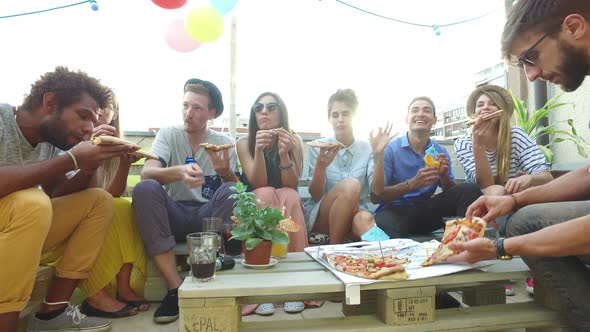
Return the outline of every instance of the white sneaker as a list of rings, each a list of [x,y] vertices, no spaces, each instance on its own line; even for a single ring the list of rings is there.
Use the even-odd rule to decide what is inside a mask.
[[[49,332],[72,331],[97,332],[105,332],[111,330],[111,322],[101,318],[93,317],[89,317],[81,313],[78,306],[68,305],[64,312],[58,316],[50,320],[43,320],[36,318],[34,313],[28,322],[27,329],[28,332]]]
[[[283,308],[285,312],[290,313],[298,313],[304,310],[305,309],[305,305],[304,302],[285,302]]]
[[[275,310],[274,305],[271,303],[265,303],[258,305],[258,306],[255,311],[256,314],[263,315],[270,315],[274,314]]]

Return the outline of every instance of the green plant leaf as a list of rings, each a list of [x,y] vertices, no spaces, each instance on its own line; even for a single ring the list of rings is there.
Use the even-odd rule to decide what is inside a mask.
[[[288,235],[281,231],[277,230],[273,230],[272,232],[271,230],[272,236],[272,242],[275,243],[284,245],[288,245],[289,241],[289,239]]]
[[[548,164],[551,165],[553,161],[554,155],[552,151],[547,147],[542,145],[539,145],[539,147],[545,158]]]
[[[247,250],[252,250],[259,244],[263,241],[262,239],[258,238],[250,238],[245,241],[245,246]]]

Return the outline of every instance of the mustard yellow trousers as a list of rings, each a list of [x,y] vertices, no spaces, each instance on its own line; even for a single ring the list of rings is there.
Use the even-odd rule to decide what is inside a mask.
[[[56,272],[59,277],[71,279],[84,279],[88,278],[101,249],[113,216],[113,196],[101,189],[93,188],[69,195],[51,199],[40,189],[28,189],[15,192],[0,199],[0,313],[21,311],[26,305],[31,294],[41,254],[62,247],[63,251],[62,257],[56,265]]]

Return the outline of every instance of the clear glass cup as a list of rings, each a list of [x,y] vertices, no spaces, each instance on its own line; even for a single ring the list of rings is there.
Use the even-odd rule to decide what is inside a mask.
[[[222,219],[218,217],[206,217],[202,219],[202,228],[203,232],[213,232],[219,235],[219,242],[221,246],[219,253],[221,255],[225,255],[225,248],[223,244],[223,234],[224,228]]]
[[[217,255],[221,245],[219,237],[217,233],[209,232],[199,232],[195,233],[187,234],[187,244],[189,253],[188,262],[191,268],[191,273],[193,281],[204,282],[214,279],[215,275],[215,267]]]
[[[227,221],[223,223],[223,243],[225,250],[225,255],[234,258],[242,258],[242,240],[230,239],[232,236],[231,231],[239,225],[231,221]]]
[[[278,243],[273,243],[272,245],[271,252],[271,256],[274,258],[280,259],[281,258],[285,258],[287,255],[288,249],[287,245],[277,244]],[[288,236],[288,235],[286,232],[285,234]]]

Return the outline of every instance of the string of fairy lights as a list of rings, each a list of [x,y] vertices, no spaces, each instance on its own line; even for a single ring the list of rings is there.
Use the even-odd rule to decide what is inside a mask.
[[[402,24],[404,24],[419,27],[431,28],[437,36],[441,34],[441,28],[469,23],[483,18],[497,11],[495,10],[489,11],[483,14],[470,18],[465,19],[458,21],[441,24],[430,24],[418,23],[400,19],[376,13],[341,0],[333,0],[340,4],[363,13],[387,20]],[[4,19],[44,13],[63,9],[81,5],[88,3],[92,11],[97,11],[99,7],[96,0],[86,0],[78,2],[60,6],[33,11],[13,14],[0,16],[0,19]],[[506,5],[509,6],[510,2]]]

